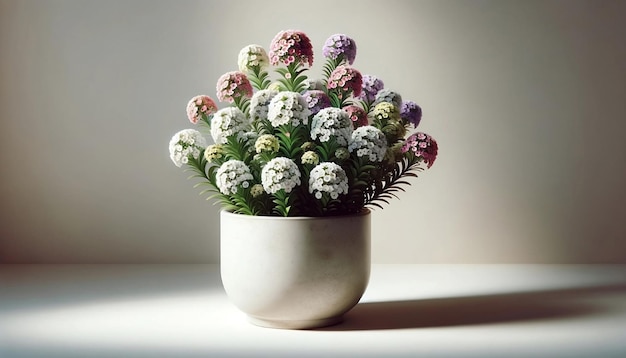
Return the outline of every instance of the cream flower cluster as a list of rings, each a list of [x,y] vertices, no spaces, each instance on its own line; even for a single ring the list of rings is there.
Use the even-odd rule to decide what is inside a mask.
[[[242,111],[236,107],[226,107],[216,112],[211,121],[211,134],[215,143],[219,144],[223,144],[227,143],[227,138],[232,135],[237,135],[241,138],[250,128],[250,122]]]
[[[210,145],[205,149],[204,154],[205,159],[209,162],[213,162],[224,157],[225,154],[223,145],[219,144],[213,144],[215,145]]]
[[[269,134],[263,134],[256,139],[255,143],[255,147],[256,153],[266,152],[273,153],[278,152],[280,145],[277,137],[273,135]]]
[[[268,193],[273,194],[282,189],[287,193],[289,193],[297,186],[301,184],[301,174],[296,163],[291,159],[283,157],[278,157],[269,161],[263,168],[261,174],[261,179],[264,190]]]
[[[319,155],[313,151],[308,151],[304,152],[301,158],[301,163],[304,164],[308,164],[317,165],[319,162]]]
[[[310,135],[312,139],[318,139],[322,142],[326,142],[330,140],[331,136],[335,137],[337,144],[341,146],[347,146],[353,128],[351,120],[348,114],[340,108],[328,107],[320,110],[312,119]]]
[[[309,180],[309,192],[315,195],[316,199],[321,199],[324,192],[330,195],[331,199],[337,199],[340,194],[348,194],[348,179],[346,173],[338,164],[331,162],[324,162],[321,163],[311,170]]]
[[[263,89],[255,92],[251,99],[250,103],[249,112],[251,120],[254,122],[267,118],[268,110],[269,105],[271,100],[278,92],[274,90],[268,89]]]
[[[367,126],[363,126],[358,128],[352,133],[348,149],[351,153],[356,152],[357,157],[367,157],[372,162],[380,162],[384,159],[387,148],[387,143],[386,138],[383,132],[374,126],[369,125]]]
[[[262,68],[268,67],[269,63],[269,58],[264,48],[259,45],[253,44],[245,47],[239,52],[238,59],[238,66],[240,71],[244,72],[251,69],[255,67]]]
[[[289,123],[295,126],[302,124],[307,124],[310,113],[307,102],[302,95],[296,92],[282,91],[277,94],[271,99],[268,110],[268,119],[274,128]]]
[[[192,129],[185,129],[176,133],[171,139],[169,145],[170,158],[178,168],[184,164],[188,164],[189,157],[193,157],[194,159],[198,159],[200,155],[204,150],[206,143],[205,139],[199,131]]]
[[[235,160],[229,160],[222,164],[218,169],[216,173],[216,184],[221,193],[226,194],[224,195],[236,194],[239,188],[248,188],[253,177],[248,166],[243,161]]]

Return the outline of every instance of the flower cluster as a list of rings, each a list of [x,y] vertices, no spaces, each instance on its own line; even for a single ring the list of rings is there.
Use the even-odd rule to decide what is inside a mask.
[[[313,151],[308,151],[304,152],[301,158],[302,165],[303,164],[317,165],[319,162],[319,155]]]
[[[339,145],[346,146],[350,137],[352,130],[352,123],[347,112],[341,109],[333,107],[329,107],[321,110],[312,118],[310,135],[312,139],[316,139],[322,142],[327,142],[333,137]]]
[[[287,30],[278,33],[271,42],[269,56],[271,65],[276,66],[282,63],[282,64],[286,66],[296,63],[294,64],[304,65],[309,67],[313,65],[313,59],[314,55],[311,41],[305,33],[299,31]]]
[[[250,98],[253,93],[252,87],[245,73],[237,71],[232,71],[221,76],[218,80],[216,88],[219,101],[231,103],[241,98]]]
[[[269,104],[273,97],[274,98],[277,93],[275,90],[267,89],[263,89],[265,90],[260,90],[255,93],[254,94],[251,99],[249,109],[250,113],[250,117],[253,122],[257,122],[263,119],[267,118]]]
[[[199,95],[194,97],[188,102],[187,109],[187,117],[191,123],[196,124],[202,119],[207,120],[208,116],[209,116],[217,111],[217,106],[213,100],[209,96],[203,95]]]
[[[268,162],[263,168],[261,174],[261,179],[264,190],[268,193],[273,194],[282,189],[285,193],[290,193],[293,189],[301,183],[301,174],[296,163],[291,159],[283,157],[277,157]]]
[[[244,47],[240,52],[238,58],[238,67],[241,72],[245,72],[254,69],[255,67],[262,69],[269,66],[269,58],[264,48],[259,45],[254,44]]]
[[[348,178],[343,168],[334,162],[326,162],[318,164],[310,173],[309,184],[309,192],[315,195],[316,199],[321,199],[324,194],[328,194],[331,199],[337,199],[342,194],[347,194],[349,188],[348,185]]]
[[[394,91],[384,88],[377,92],[374,103],[376,104],[383,103],[392,103],[395,107],[400,108],[402,104],[402,98],[400,94]]]
[[[207,146],[204,152],[204,156],[205,160],[211,163],[220,161],[221,159],[225,157],[224,146],[221,144],[213,144],[215,145],[211,145]]]
[[[405,123],[409,123],[416,127],[418,126],[421,120],[422,115],[422,111],[420,106],[413,101],[403,101],[400,110],[400,117]]]
[[[267,118],[274,127],[278,127],[282,125],[289,124],[295,126],[308,123],[308,117],[310,113],[306,101],[301,94],[295,92],[283,91],[274,96],[270,102],[268,108],[268,113]]]
[[[380,162],[384,159],[387,149],[387,142],[385,136],[381,130],[373,126],[367,125],[358,128],[352,133],[348,149],[351,153],[355,153],[357,157],[366,157],[372,162]]]
[[[348,64],[353,65],[356,55],[356,44],[354,40],[347,36],[343,34],[336,34],[329,37],[326,41],[323,47],[323,54],[324,56],[333,60],[337,60],[339,58],[344,58]]]
[[[330,98],[328,96],[323,90],[317,90],[309,90],[304,93],[303,96],[307,104],[310,111],[313,115],[317,114],[321,109],[326,108],[331,106]]]
[[[279,148],[279,143],[278,139],[274,135],[268,134],[263,134],[256,139],[255,144],[255,149],[257,153],[267,152],[274,153],[278,152]]]
[[[329,90],[336,89],[347,94],[352,93],[356,97],[360,96],[362,89],[362,76],[360,72],[350,66],[340,65],[331,74],[327,86]]]
[[[248,188],[250,184],[250,181],[254,179],[248,166],[243,161],[235,160],[228,160],[219,167],[216,174],[216,185],[222,193],[227,195],[232,194],[236,194],[240,188]]]
[[[250,125],[249,119],[246,116],[238,107],[226,107],[216,112],[211,121],[211,134],[215,143],[222,144],[226,144],[229,136],[236,135],[241,138],[245,132],[249,129]]]
[[[421,158],[426,163],[428,168],[429,168],[433,165],[438,153],[438,145],[436,141],[429,135],[421,132],[418,132],[410,136],[409,136],[402,147],[402,152],[412,152],[417,157]]]
[[[207,95],[194,96],[187,105],[187,117],[191,123],[207,127],[214,144],[207,145],[200,131],[188,129],[176,133],[170,141],[170,159],[179,167],[185,166],[208,183],[208,192],[228,210],[249,215],[312,216],[340,215],[356,213],[366,207],[380,207],[410,183],[406,179],[432,166],[438,154],[438,143],[430,136],[422,132],[409,133],[422,122],[422,109],[416,102],[403,100],[399,93],[386,88],[382,80],[375,76],[362,73],[352,66],[357,54],[356,41],[344,34],[334,34],[325,41],[322,50],[325,60],[321,78],[308,78],[307,72],[313,64],[313,48],[309,37],[301,31],[287,30],[278,33],[270,43],[269,52],[259,45],[248,45],[241,50],[237,58],[238,71],[229,72],[218,78],[216,96],[224,105],[222,109]]]
[[[349,116],[355,128],[368,125],[369,121],[368,118],[367,113],[364,109],[358,106],[354,105],[349,105],[343,108],[343,109]]]
[[[178,168],[189,162],[189,158],[197,159],[204,150],[206,143],[205,139],[199,131],[192,129],[186,129],[180,131],[174,135],[170,141],[169,146],[170,158]]]
[[[384,88],[384,84],[382,80],[381,80],[375,76],[371,75],[363,75],[362,78],[362,89],[361,93],[358,97],[359,99],[368,103],[373,103],[376,99],[376,94]]]

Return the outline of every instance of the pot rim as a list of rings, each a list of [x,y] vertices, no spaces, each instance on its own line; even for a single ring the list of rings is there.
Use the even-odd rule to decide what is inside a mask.
[[[287,217],[279,216],[257,215],[250,215],[235,213],[229,210],[223,209],[220,212],[220,214],[225,216],[240,217],[246,217],[250,220],[276,220],[276,219],[293,221],[304,220],[313,220],[334,219],[356,217],[367,216],[371,214],[372,210],[368,208],[364,207],[358,212],[350,214],[339,215],[321,216],[297,216]]]

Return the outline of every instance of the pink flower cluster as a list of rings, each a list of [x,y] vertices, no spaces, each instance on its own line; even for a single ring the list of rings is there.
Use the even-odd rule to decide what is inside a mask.
[[[353,124],[353,127],[356,128],[368,125],[369,123],[368,119],[367,114],[364,109],[358,106],[354,105],[350,105],[343,108],[343,110],[347,112]]]
[[[251,98],[253,94],[252,86],[247,77],[243,72],[237,71],[232,71],[223,75],[218,79],[216,88],[217,92],[217,97],[219,101],[232,103],[236,99],[242,97]]]
[[[329,90],[338,89],[344,92],[352,92],[355,97],[357,97],[361,94],[362,88],[362,77],[361,73],[357,70],[351,67],[344,65],[340,65],[332,72],[328,80],[327,87]]]
[[[292,30],[286,30],[278,33],[272,41],[270,46],[269,57],[271,65],[276,66],[281,63],[287,66],[293,63],[300,65],[304,65],[309,67],[313,65],[313,59],[314,57],[312,44],[308,36],[303,32]]]
[[[438,146],[436,141],[429,135],[421,132],[417,132],[407,138],[402,147],[402,152],[405,153],[410,150],[417,156],[422,158],[429,168],[433,165],[438,153]]]
[[[213,100],[209,96],[203,95],[199,95],[194,97],[188,102],[186,110],[187,116],[190,122],[194,124],[198,123],[202,116],[206,117],[216,112],[217,110],[217,106]]]

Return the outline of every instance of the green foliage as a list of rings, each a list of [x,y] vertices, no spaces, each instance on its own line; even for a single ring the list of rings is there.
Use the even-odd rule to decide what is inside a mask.
[[[271,83],[271,81],[267,72],[263,70],[258,66],[254,66],[247,74],[248,78],[252,85],[256,90],[260,90],[267,89]]]
[[[285,217],[289,216],[291,208],[290,197],[291,196],[281,189],[274,194],[274,198],[273,202],[276,204],[273,210],[273,212],[280,216],[284,216]]]
[[[417,177],[417,174],[424,169],[420,166],[421,160],[409,151],[402,159],[402,160],[387,167],[387,170],[382,171],[378,180],[375,180],[372,187],[373,190],[366,192],[365,205],[371,205],[382,208],[381,202],[388,205],[390,199],[398,198],[397,193],[405,191],[404,186],[408,186],[411,184],[403,178],[409,177]]]
[[[286,67],[279,67],[274,70],[283,77],[278,79],[278,81],[281,85],[281,90],[286,91],[296,92],[300,93],[306,90],[305,81],[307,80],[307,76],[303,74],[307,69],[305,68],[299,68],[298,64],[294,62]]]

